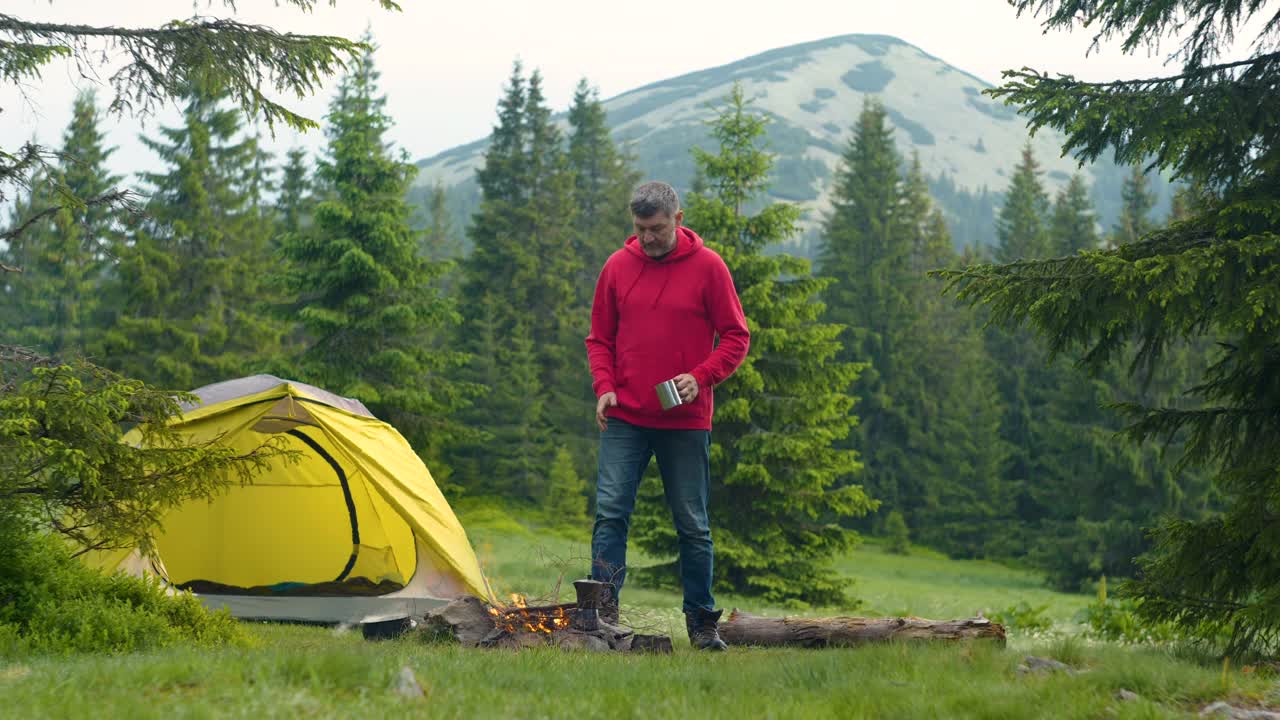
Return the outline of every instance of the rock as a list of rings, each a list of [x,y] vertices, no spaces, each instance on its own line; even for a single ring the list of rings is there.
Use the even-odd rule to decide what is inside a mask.
[[[590,633],[567,630],[554,633],[554,644],[562,649],[575,650],[583,650],[593,652],[606,652],[611,650],[609,643],[602,638]]]
[[[1265,710],[1259,710],[1235,707],[1223,701],[1218,701],[1204,708],[1200,713],[1200,717],[1228,718],[1230,720],[1280,720],[1280,712]]]
[[[403,666],[398,675],[396,681],[395,691],[402,696],[412,699],[416,699],[425,697],[425,692],[417,680],[414,671],[408,666]]]
[[[489,604],[473,596],[464,596],[426,614],[423,630],[432,634],[450,636],[466,647],[477,647],[495,630]]]
[[[1119,689],[1115,695],[1118,700],[1126,702],[1136,701],[1140,699],[1140,696],[1135,692],[1125,689]]]
[[[549,644],[551,639],[548,635],[543,633],[523,632],[515,632],[504,635],[495,645],[498,647],[515,650],[538,647],[543,647]]]
[[[1033,656],[1025,656],[1023,663],[1019,665],[1017,670],[1019,674],[1064,672],[1073,676],[1077,671],[1069,666],[1059,661],[1052,659]]]
[[[665,654],[669,654],[673,652],[673,646],[671,638],[667,636],[647,635],[634,635],[629,645],[626,649],[631,652]]]

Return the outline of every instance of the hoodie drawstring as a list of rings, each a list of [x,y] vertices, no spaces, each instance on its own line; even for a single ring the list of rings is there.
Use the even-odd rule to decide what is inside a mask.
[[[626,291],[619,302],[619,306],[625,305],[626,301],[634,288],[638,283],[643,275],[649,263],[641,263],[641,270]]]
[[[665,268],[663,273],[664,277],[662,285],[651,306],[651,309],[656,309],[661,298],[667,287],[670,278],[673,272],[669,268]]]

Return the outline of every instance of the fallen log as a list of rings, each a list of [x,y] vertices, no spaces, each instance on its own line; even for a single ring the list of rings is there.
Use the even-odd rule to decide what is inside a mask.
[[[728,620],[719,624],[720,637],[730,645],[822,647],[855,645],[902,640],[991,640],[1003,647],[1007,638],[1004,626],[981,617],[967,620],[935,621],[912,617],[889,618],[839,617],[760,617],[734,609]]]

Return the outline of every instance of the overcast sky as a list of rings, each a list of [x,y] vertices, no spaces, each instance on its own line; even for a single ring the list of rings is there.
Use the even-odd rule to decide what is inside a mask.
[[[239,18],[293,32],[357,36],[369,26],[380,48],[376,58],[395,127],[390,137],[416,160],[489,134],[498,98],[515,58],[543,73],[549,102],[555,110],[566,109],[579,78],[586,77],[607,98],[646,84],[734,61],[770,49],[853,32],[892,35],[990,83],[999,84],[1001,70],[1025,66],[1095,80],[1173,74],[1177,69],[1144,50],[1125,56],[1115,43],[1086,58],[1091,32],[1042,34],[1038,19],[1016,14],[1004,0],[785,0],[773,3],[732,0],[652,0],[622,4],[580,0],[400,0],[404,12],[381,11],[372,0],[338,0],[335,8],[323,4],[309,15],[294,8],[274,8],[272,0],[238,0]],[[33,136],[48,144],[58,144],[77,87],[92,86],[65,64],[49,65],[42,80],[26,85],[26,100],[11,86],[0,87],[0,147],[9,148]],[[229,16],[221,1],[151,0],[4,0],[5,13],[33,20],[109,25],[152,25],[193,14]],[[111,118],[107,124],[110,142],[120,147],[113,164],[118,172],[134,172],[154,163],[136,139],[141,125],[132,120]],[[297,143],[315,149],[324,142],[320,130],[299,138],[285,130],[274,144],[279,151]],[[319,121],[323,117],[329,91],[290,106]],[[1246,57],[1252,34],[1243,34],[1230,58]]]

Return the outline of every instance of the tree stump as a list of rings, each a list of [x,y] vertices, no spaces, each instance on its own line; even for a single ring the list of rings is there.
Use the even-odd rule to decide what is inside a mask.
[[[815,618],[805,617],[787,617],[781,618],[754,616],[734,608],[728,620],[719,625],[720,637],[729,645],[781,646],[813,647],[846,646],[901,640],[991,640],[1003,647],[1006,640],[1005,628],[984,618],[946,621],[935,621],[912,617],[894,618],[832,617]]]

